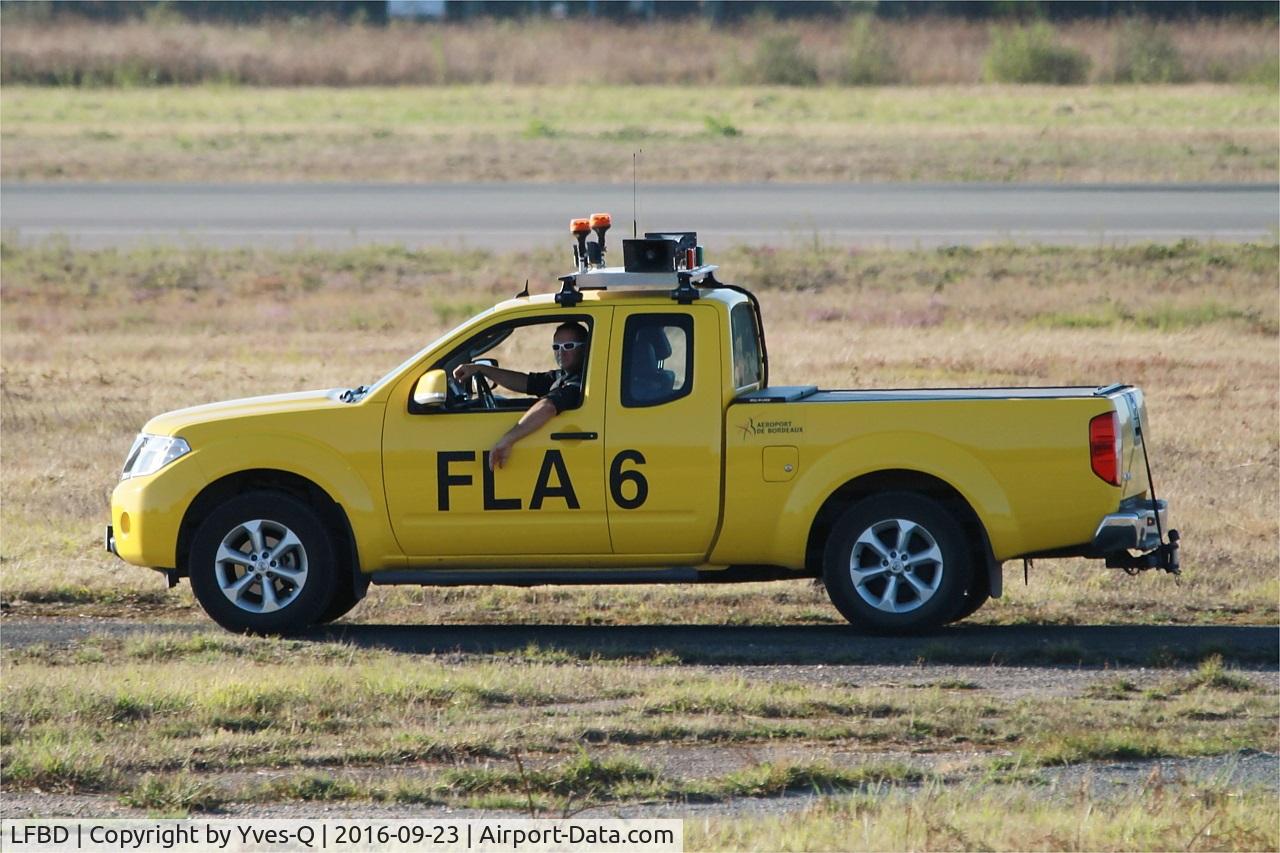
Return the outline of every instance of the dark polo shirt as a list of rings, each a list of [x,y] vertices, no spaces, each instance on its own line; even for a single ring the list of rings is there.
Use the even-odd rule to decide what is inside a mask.
[[[581,372],[571,373],[562,369],[549,371],[528,373],[527,378],[526,393],[550,400],[558,413],[581,406],[583,397],[583,380]]]

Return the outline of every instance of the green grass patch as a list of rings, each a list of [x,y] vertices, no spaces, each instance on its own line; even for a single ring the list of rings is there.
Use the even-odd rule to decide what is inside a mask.
[[[699,679],[670,688],[649,693],[640,706],[641,713],[655,716],[711,714],[739,714],[765,718],[784,719],[826,717],[852,717],[881,718],[897,716],[907,712],[905,708],[888,702],[861,703],[834,690],[783,684],[759,684],[742,680],[716,681]]]
[[[101,742],[102,735],[68,738],[64,736],[46,735],[21,742],[21,748],[5,749],[3,762],[5,786],[11,788],[24,788],[55,792],[92,792],[106,790],[118,783],[120,777],[111,765],[108,753]]]
[[[594,799],[614,798],[616,790],[654,782],[659,778],[654,770],[633,760],[617,758],[599,759],[584,753],[573,759],[544,769],[502,770],[483,768],[463,768],[445,771],[440,782],[441,790],[456,795],[533,792],[537,794]]]
[[[1034,756],[1038,762],[1047,765],[1076,764],[1095,761],[1127,761],[1173,757],[1165,747],[1152,739],[1149,733],[1129,730],[1076,733],[1050,737],[1035,749]]]
[[[169,776],[156,776],[149,773],[120,797],[120,802],[128,806],[167,813],[217,812],[226,801],[225,793],[213,785],[191,774],[183,773]]]
[[[1122,701],[1131,698],[1135,694],[1140,692],[1137,686],[1130,680],[1121,678],[1116,678],[1096,683],[1085,690],[1084,695],[1091,698],[1101,699],[1118,700]]]
[[[1113,328],[1128,326],[1163,331],[1172,331],[1223,323],[1238,325],[1262,334],[1275,335],[1277,328],[1274,318],[1265,316],[1261,311],[1232,307],[1214,301],[1190,305],[1156,304],[1145,309],[1134,311],[1117,302],[1109,303],[1102,308],[1089,313],[1066,312],[1062,313],[1047,313],[1035,319],[1036,324],[1049,328],[1078,329]]]
[[[1233,692],[1258,692],[1258,687],[1254,682],[1245,676],[1226,670],[1221,654],[1216,654],[1203,661],[1194,674],[1175,683],[1175,690],[1183,692],[1191,690],[1206,689]]]
[[[252,801],[292,801],[315,802],[340,801],[367,798],[367,792],[365,788],[354,782],[320,774],[308,773],[273,780],[251,789],[249,797]]]
[[[789,794],[847,792],[868,786],[912,784],[924,781],[927,777],[925,773],[900,763],[870,764],[852,769],[837,768],[824,763],[796,764],[782,764],[764,763],[726,776],[708,785],[708,790],[731,796],[769,797]]]

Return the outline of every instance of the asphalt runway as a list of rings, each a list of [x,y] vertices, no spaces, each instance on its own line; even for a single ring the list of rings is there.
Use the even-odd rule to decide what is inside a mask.
[[[487,247],[497,250],[568,246],[567,220],[601,210],[614,214],[613,239],[632,233],[632,188],[628,185],[432,184],[10,184],[0,185],[0,225],[7,240],[29,241],[61,236],[82,248],[167,244],[225,247],[341,247],[389,243],[415,247]],[[639,186],[639,230],[696,230],[708,248],[738,243],[792,247],[814,244],[904,248],[1005,243],[1108,245],[1187,238],[1225,242],[1274,240],[1280,225],[1280,189],[1275,185],[1096,185],[866,184],[648,185]]]

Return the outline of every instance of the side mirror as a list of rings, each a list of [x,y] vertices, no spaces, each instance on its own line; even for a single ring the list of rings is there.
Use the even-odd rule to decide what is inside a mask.
[[[448,385],[445,370],[435,369],[429,371],[420,378],[416,384],[413,394],[413,402],[419,406],[436,408],[444,406],[447,398],[447,391]]]

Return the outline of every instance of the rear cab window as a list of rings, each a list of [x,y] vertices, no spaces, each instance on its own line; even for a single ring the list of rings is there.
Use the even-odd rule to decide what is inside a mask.
[[[756,319],[750,304],[742,302],[732,307],[730,314],[733,380],[736,392],[758,388],[762,377],[762,360]]]
[[[693,323],[691,315],[673,313],[634,314],[626,319],[621,373],[622,377],[621,399],[624,407],[633,408],[661,405],[686,396],[693,390]]]

